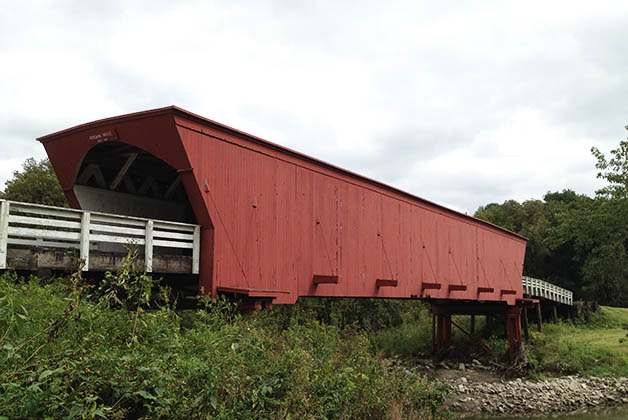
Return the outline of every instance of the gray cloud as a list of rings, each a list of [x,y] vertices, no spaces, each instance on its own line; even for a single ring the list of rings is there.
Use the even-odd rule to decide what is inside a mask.
[[[626,48],[628,8],[624,3],[556,2],[498,2],[486,3],[392,1],[388,2],[287,2],[279,0],[230,2],[182,1],[26,2],[0,7],[0,50],[5,64],[0,70],[0,91],[4,92],[0,126],[0,185],[26,157],[44,155],[34,137],[99,118],[173,104],[430,199],[472,213],[479,205],[509,199],[540,198],[547,191],[568,188],[589,194],[599,187],[589,149],[593,144],[607,151],[625,137],[628,57]]]

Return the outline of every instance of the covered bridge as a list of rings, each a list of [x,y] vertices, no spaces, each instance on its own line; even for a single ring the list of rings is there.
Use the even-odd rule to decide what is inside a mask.
[[[482,301],[489,312],[514,314],[523,300],[522,275],[526,239],[514,233],[316,159],[173,106],[91,122],[39,138],[49,156],[68,201],[73,208],[201,225],[199,286],[207,293],[232,292],[260,303],[293,304],[299,296],[427,298],[444,306],[440,341],[448,341],[447,316],[467,309],[468,305]],[[518,317],[511,328],[518,329]]]

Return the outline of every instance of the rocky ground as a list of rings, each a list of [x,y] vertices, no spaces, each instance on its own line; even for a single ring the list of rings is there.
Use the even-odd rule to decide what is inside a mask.
[[[452,390],[445,403],[446,407],[460,417],[484,415],[535,415],[578,412],[601,408],[619,406],[628,406],[628,378],[607,378],[568,376],[540,380],[522,379],[503,379],[504,371],[497,366],[487,366],[474,359],[472,364],[449,364],[444,362],[436,366],[429,362],[416,367],[435,380],[439,380],[449,385]]]

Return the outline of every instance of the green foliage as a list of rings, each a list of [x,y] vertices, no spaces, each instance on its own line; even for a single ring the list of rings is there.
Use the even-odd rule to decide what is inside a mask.
[[[106,272],[104,278],[99,286],[97,290],[97,294],[100,298],[101,302],[109,308],[114,307],[123,307],[128,310],[150,307],[152,301],[158,305],[166,305],[169,303],[171,294],[170,289],[162,286],[155,280],[151,276],[146,274],[144,267],[139,267],[136,263],[139,253],[138,249],[134,246],[129,246],[127,255],[122,262],[120,270],[116,273]]]
[[[599,171],[596,177],[607,180],[608,185],[596,192],[600,197],[622,199],[628,198],[628,141],[620,141],[618,148],[611,150],[611,155],[610,160],[607,160],[604,154],[596,147],[592,147],[591,152],[597,160],[596,167]]]
[[[474,216],[528,237],[528,243],[526,254],[525,274],[532,276],[539,276],[545,271],[546,259],[550,255],[550,251],[544,242],[544,238],[550,225],[551,214],[547,210],[545,202],[538,200],[529,200],[520,204],[514,200],[509,200],[501,204],[490,204],[477,210]]]
[[[22,172],[14,171],[12,179],[6,181],[4,193],[0,191],[0,198],[9,200],[26,202],[56,206],[67,207],[67,203],[51,164],[47,158],[38,162],[34,158],[29,158],[23,164]]]
[[[297,305],[280,305],[274,310],[273,319],[286,327],[292,322],[305,323],[314,320],[343,329],[350,327],[357,327],[363,330],[370,331],[401,325],[404,320],[404,316],[417,316],[421,305],[415,300],[370,299],[336,298],[306,298],[298,299]]]
[[[227,300],[202,299],[204,308],[188,315],[188,328],[181,328],[181,318],[169,304],[156,305],[159,288],[143,277],[145,273],[122,270],[115,279],[111,275],[100,291],[83,285],[79,275],[70,280],[44,284],[35,278],[25,280],[8,273],[0,277],[0,415],[15,419],[38,418],[186,419],[203,418],[230,419],[323,419],[346,418],[380,419],[393,417],[424,418],[437,415],[446,391],[404,370],[390,367],[378,358],[368,337],[354,328],[343,329],[316,321],[302,322],[292,318],[284,327],[281,313],[268,312],[242,318]]]
[[[594,199],[566,190],[562,192],[547,193],[542,201],[530,200],[520,204],[512,200],[500,205],[494,204],[478,209],[476,216],[510,229],[529,238],[525,259],[524,274],[546,280],[574,291],[576,299],[596,300],[604,304],[623,305],[628,297],[628,200],[599,197]]]

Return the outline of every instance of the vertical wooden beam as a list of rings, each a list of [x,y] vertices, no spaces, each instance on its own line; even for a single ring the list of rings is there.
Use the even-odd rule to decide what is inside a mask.
[[[558,304],[553,304],[553,316],[554,322],[558,322],[557,305]]]
[[[436,344],[437,346],[436,339],[436,316],[433,312],[432,314],[432,353],[435,354],[437,353],[437,349]]]
[[[538,331],[541,332],[542,332],[542,314],[540,302],[536,304],[537,320]]]
[[[201,227],[197,225],[194,230],[193,243],[192,274],[199,274],[200,260],[200,239]]]
[[[523,323],[524,334],[526,341],[529,340],[529,332],[528,315],[527,308],[523,308],[523,310],[521,314]]]
[[[146,224],[145,231],[145,264],[147,273],[152,273],[153,267],[153,230],[154,224],[153,220],[148,220]]]
[[[8,244],[8,227],[9,215],[10,203],[7,201],[0,201],[0,269],[6,269],[7,250]]]
[[[84,262],[82,269],[82,271],[89,271],[89,265],[90,229],[90,212],[84,212],[81,216],[81,221],[80,244],[80,257]]]

